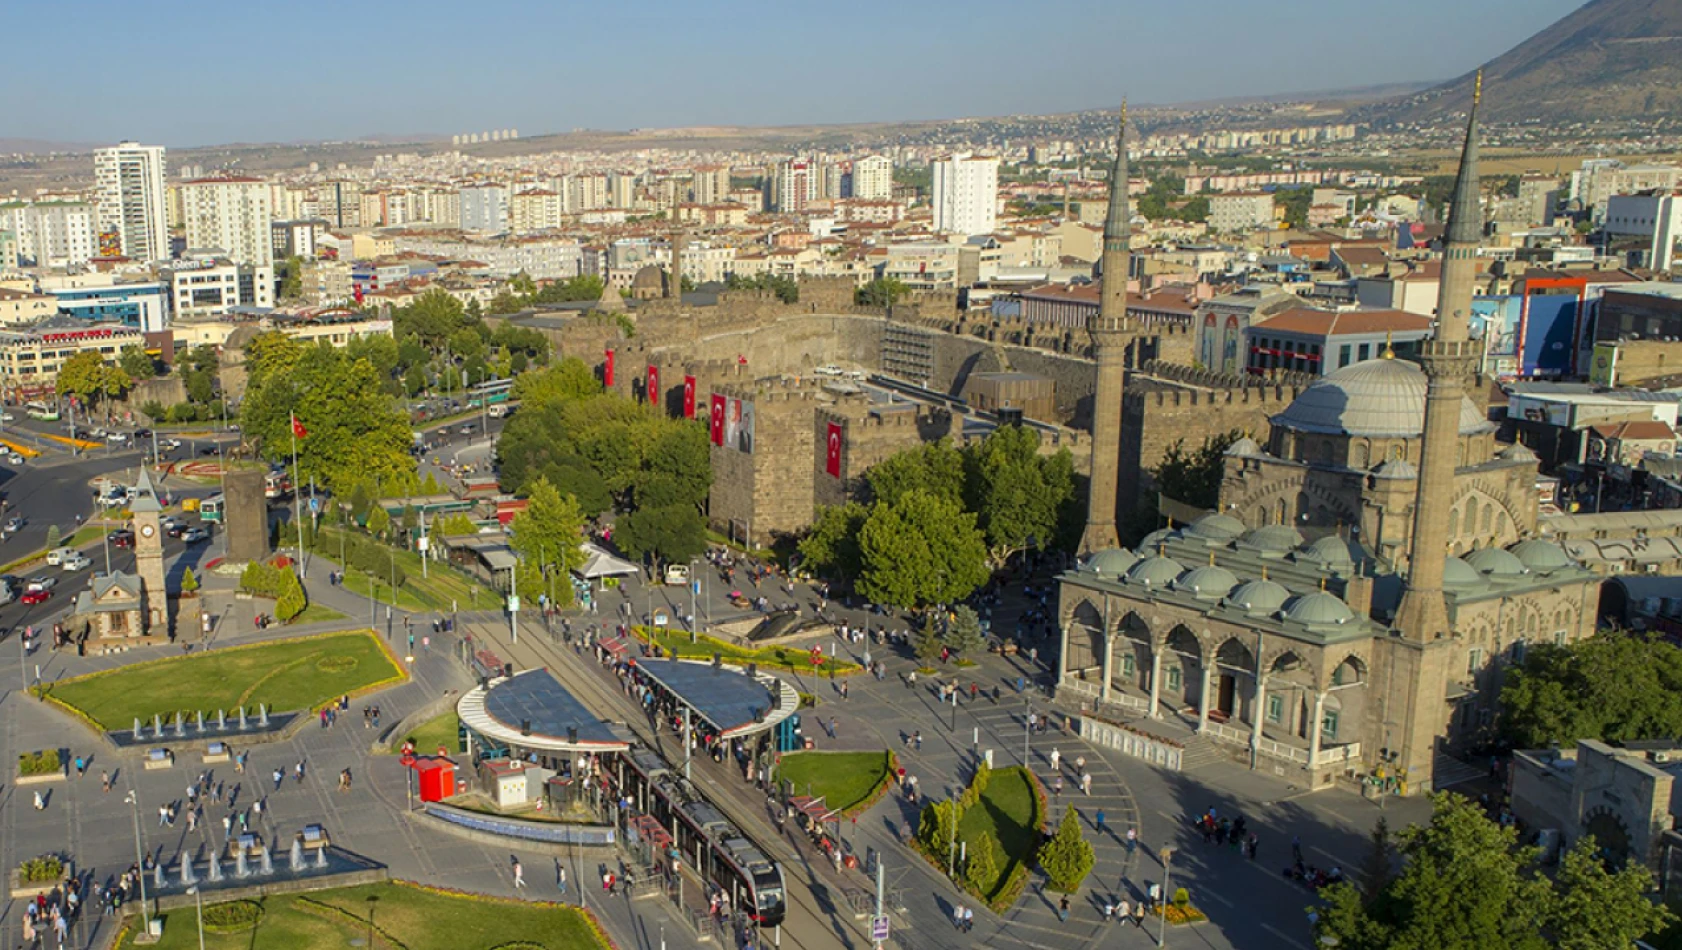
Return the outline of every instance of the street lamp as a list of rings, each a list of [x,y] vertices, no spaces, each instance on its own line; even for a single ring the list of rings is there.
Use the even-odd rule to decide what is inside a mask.
[[[138,805],[138,797],[136,791],[132,789],[125,795],[125,802],[131,805],[136,853],[136,866],[139,871],[138,878],[139,882],[141,910],[143,921],[143,930],[148,936],[151,932],[151,924],[147,904],[144,861]]]
[[[1159,852],[1159,856],[1162,862],[1164,870],[1163,889],[1159,910],[1160,916],[1159,932],[1156,946],[1161,947],[1165,946],[1167,920],[1166,908],[1171,899],[1170,883],[1171,875],[1171,861],[1175,850],[1170,847],[1162,847]]]
[[[188,888],[187,893],[195,897],[199,950],[205,949],[202,907],[202,895],[196,885]]]

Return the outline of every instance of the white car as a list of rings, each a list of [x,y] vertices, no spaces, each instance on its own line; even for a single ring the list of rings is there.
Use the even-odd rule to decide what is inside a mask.
[[[0,422],[11,422],[15,421],[15,414],[8,412],[0,412]]]
[[[26,583],[25,591],[37,591],[50,590],[56,587],[57,579],[53,577],[45,575],[41,575],[29,579]]]
[[[62,560],[59,565],[64,571],[69,572],[85,569],[91,565],[91,559],[84,554],[78,552],[73,556]]]
[[[179,439],[170,438],[162,440],[162,446],[171,449],[177,449],[181,447],[183,443]]]
[[[129,437],[127,433],[119,432],[110,432],[105,437],[107,442],[118,443],[129,441]]]
[[[25,464],[26,460],[21,454],[13,453],[8,458],[9,463],[15,466],[19,466]]]

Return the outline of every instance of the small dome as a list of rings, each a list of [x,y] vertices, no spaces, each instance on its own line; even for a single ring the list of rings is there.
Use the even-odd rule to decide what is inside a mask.
[[[1496,457],[1504,460],[1534,462],[1538,460],[1537,455],[1529,448],[1521,443],[1515,443],[1496,451]]]
[[[1210,565],[1197,568],[1187,572],[1173,584],[1176,590],[1188,592],[1200,600],[1218,600],[1222,598],[1238,584],[1238,578],[1231,572],[1222,567]]]
[[[1331,567],[1352,567],[1355,559],[1351,552],[1349,543],[1337,535],[1326,535],[1299,549],[1299,559]]]
[[[633,291],[641,290],[662,291],[664,286],[664,276],[660,267],[653,264],[648,264],[637,270],[633,277],[631,286]]]
[[[1185,533],[1209,541],[1226,542],[1237,538],[1244,534],[1247,528],[1241,522],[1231,516],[1220,514],[1211,514],[1203,517],[1188,526]]]
[[[1313,382],[1283,412],[1272,419],[1275,424],[1291,430],[1319,434],[1382,437],[1418,437],[1422,434],[1427,380],[1419,366],[1406,360],[1379,358],[1345,366]],[[1459,430],[1461,434],[1491,431],[1492,427],[1469,398],[1462,397]]]
[[[1098,551],[1089,557],[1082,569],[1092,573],[1120,578],[1139,560],[1138,556],[1123,548],[1114,548]]]
[[[1371,472],[1375,478],[1384,479],[1407,480],[1417,479],[1419,473],[1417,468],[1405,459],[1389,459],[1382,463]]]
[[[1249,532],[1239,540],[1240,546],[1267,553],[1285,554],[1303,543],[1302,535],[1289,525],[1268,525]]]
[[[1164,528],[1152,532],[1146,535],[1137,548],[1141,553],[1154,553],[1159,545],[1173,539],[1176,535],[1173,530]]]
[[[1494,576],[1520,576],[1528,570],[1521,560],[1510,552],[1497,548],[1482,548],[1469,553],[1464,559],[1468,565],[1481,573]]]
[[[1290,592],[1280,584],[1269,580],[1254,580],[1245,583],[1229,593],[1225,600],[1226,605],[1243,610],[1252,615],[1259,616],[1272,615],[1290,598]]]
[[[1477,570],[1461,558],[1452,555],[1445,558],[1444,581],[1444,587],[1450,589],[1462,589],[1480,586],[1483,580]]]
[[[1129,583],[1140,584],[1149,587],[1167,587],[1185,571],[1184,567],[1170,558],[1157,556],[1143,559],[1127,572],[1126,578]]]
[[[1248,436],[1244,436],[1233,442],[1225,451],[1223,455],[1231,457],[1253,456],[1263,454],[1261,447],[1254,439]]]
[[[1284,610],[1285,619],[1312,627],[1343,625],[1354,619],[1354,614],[1344,602],[1331,594],[1321,590],[1295,598]]]
[[[1528,569],[1538,573],[1550,573],[1573,566],[1573,562],[1559,544],[1538,539],[1530,539],[1518,543],[1507,550]]]

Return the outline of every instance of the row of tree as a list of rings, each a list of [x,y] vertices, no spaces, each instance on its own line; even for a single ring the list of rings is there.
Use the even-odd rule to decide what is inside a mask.
[[[859,592],[874,601],[909,609],[961,601],[987,580],[990,570],[1025,550],[1072,546],[1077,539],[1080,521],[1072,459],[1066,449],[1050,455],[1041,454],[1039,432],[1026,426],[1000,426],[984,440],[958,449],[946,440],[900,452],[867,471],[868,501],[823,508],[798,549],[806,566],[825,575],[854,580]]]

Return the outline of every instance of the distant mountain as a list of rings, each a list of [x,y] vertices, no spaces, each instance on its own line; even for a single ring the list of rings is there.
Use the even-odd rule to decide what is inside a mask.
[[[1542,121],[1548,123],[1682,117],[1682,0],[1593,0],[1485,65],[1485,92],[1480,115],[1490,122]],[[1354,110],[1356,120],[1378,123],[1438,123],[1465,113],[1471,100],[1473,73],[1415,94],[1399,97]]]
[[[72,153],[89,152],[97,146],[89,143],[52,141],[37,139],[0,137],[0,154],[29,154],[42,155],[54,153]]]

